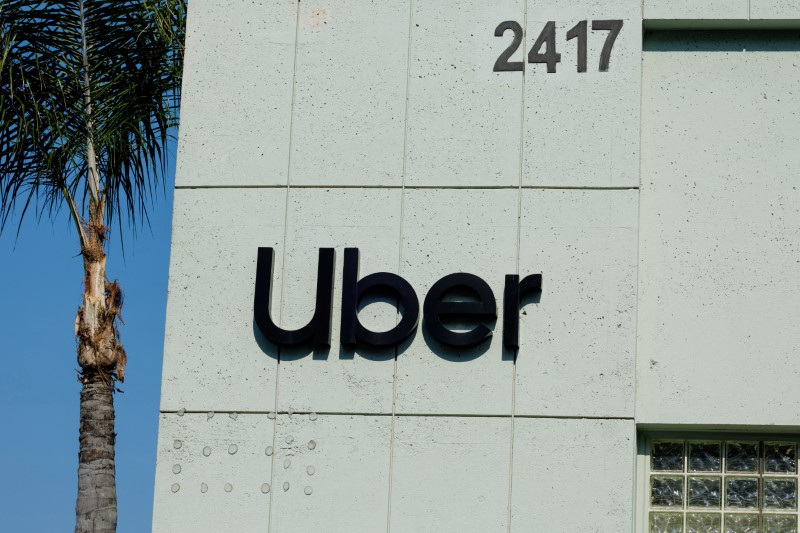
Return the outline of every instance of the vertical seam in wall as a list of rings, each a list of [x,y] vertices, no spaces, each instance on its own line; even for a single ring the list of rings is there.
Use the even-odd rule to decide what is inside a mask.
[[[293,129],[295,102],[295,93],[297,66],[297,57],[299,34],[300,8],[300,0],[296,1],[296,16],[293,59],[292,84],[288,152],[287,163],[287,180],[284,213],[284,225],[281,272],[280,321],[282,326],[284,313],[283,313],[286,272],[286,249],[289,215],[289,199],[291,183],[291,172]],[[274,491],[274,479],[276,448],[276,442],[279,423],[278,410],[280,364],[281,350],[279,346],[278,351],[278,359],[276,365],[274,407],[273,412],[277,414],[274,419],[271,462],[270,483],[269,513],[268,532],[272,532],[272,507]]]
[[[528,0],[523,0],[523,41],[522,45],[523,55],[523,66],[521,88],[521,105],[520,114],[518,179],[516,254],[516,274],[519,275],[520,267],[521,227],[522,203],[522,186],[524,163],[525,104],[526,75],[525,70],[525,50],[527,50],[527,8]],[[516,400],[516,376],[518,348],[513,353],[511,384],[511,407],[509,453],[509,467],[507,515],[507,531],[510,533],[512,526],[513,482],[513,472]]]
[[[405,193],[406,171],[408,127],[410,82],[410,74],[413,22],[413,0],[409,0],[409,7],[407,45],[406,85],[405,92],[404,127],[403,152],[400,196],[400,217],[398,247],[398,275],[402,275],[403,247],[403,233],[405,210]],[[396,420],[396,403],[397,391],[399,344],[395,349],[392,395],[392,407],[390,437],[388,488],[387,495],[387,517],[386,528],[388,533],[391,527],[392,495],[394,449]],[[398,306],[398,320],[399,318],[399,304]]]
[[[299,34],[300,6],[300,0],[297,0],[296,24],[295,35],[291,99],[289,137],[289,152],[287,160],[287,179],[285,203],[282,260],[283,262],[281,266],[282,272],[285,274],[286,246],[288,230],[289,210],[289,198],[291,186],[291,171],[292,157],[293,129],[295,102],[295,96],[297,61],[297,57]],[[283,308],[285,297],[285,276],[286,275],[282,275],[280,305],[281,313],[280,322],[283,323]]]
[[[636,532],[637,517],[639,513],[637,465],[638,449],[636,423],[636,411],[638,391],[639,327],[639,280],[641,237],[641,194],[643,179],[642,167],[643,153],[643,124],[644,120],[643,111],[644,89],[644,29],[642,24],[642,50],[640,54],[640,88],[639,117],[639,144],[638,148],[639,156],[639,164],[637,198],[636,243],[635,270],[635,310],[633,369],[633,388],[634,445],[633,470],[632,475],[633,505],[632,533]],[[641,15],[643,21],[644,14],[642,10]]]

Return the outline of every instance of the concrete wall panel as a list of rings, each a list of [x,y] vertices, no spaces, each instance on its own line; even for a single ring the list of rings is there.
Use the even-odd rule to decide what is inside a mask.
[[[750,0],[750,17],[753,19],[800,19],[800,3],[796,0]]]
[[[455,533],[469,531],[506,531],[508,512],[510,418],[402,417],[396,419],[392,480],[390,532],[395,533]]]
[[[335,247],[337,253],[332,320],[331,350],[312,353],[309,347],[282,350],[279,389],[279,409],[284,410],[290,408],[309,411],[391,413],[395,348],[378,350],[359,347],[355,352],[340,345],[342,275],[345,247],[357,247],[360,251],[360,278],[375,272],[397,272],[399,260],[401,189],[290,189],[288,224],[286,244],[285,296],[283,300],[283,328],[294,329],[304,326],[314,313],[318,255],[320,247]],[[360,321],[373,331],[385,331],[394,327],[397,320],[397,307],[385,302],[377,302],[365,307],[359,314]]]
[[[748,19],[748,0],[706,0],[702,1],[690,0],[644,0],[644,19],[702,19],[706,20],[743,19]],[[752,3],[759,0],[751,0]]]
[[[461,189],[457,190],[407,190],[405,200],[401,275],[412,284],[420,300],[421,309],[429,288],[443,276],[456,272],[467,272],[477,275],[489,284],[498,302],[502,300],[504,275],[516,272],[517,214],[518,191],[514,189],[496,190]],[[440,345],[420,327],[409,346],[401,346],[398,363],[396,412],[464,414],[511,414],[512,361],[503,350],[499,334],[476,348],[457,349]],[[501,306],[498,306],[497,332],[502,329]]]
[[[162,412],[183,409],[205,411],[213,410],[262,411],[274,408],[276,361],[265,354],[266,340],[259,346],[253,324],[253,296],[258,246],[281,247],[284,230],[285,191],[272,189],[180,189],[175,191],[172,247],[169,282],[161,406]],[[275,274],[278,289],[273,293],[272,316],[279,318],[281,256],[276,259]]]
[[[350,185],[400,185],[402,179],[408,46],[409,0],[388,2],[380,0],[328,0],[322,4],[300,2],[296,84],[293,123],[291,182],[295,184]]]
[[[212,531],[221,533],[268,532],[270,505],[269,485],[271,474],[271,462],[265,454],[266,447],[272,444],[274,424],[266,415],[216,413],[211,417],[205,413],[186,413],[182,416],[172,413],[160,415],[153,521],[153,531],[157,533],[195,533],[199,531]]]
[[[528,0],[525,50],[529,51],[548,21],[556,21],[556,49],[561,55],[561,62],[556,65],[557,73],[548,73],[545,64],[526,64],[523,184],[532,185],[591,187],[600,186],[639,186],[639,110],[641,63],[641,9],[639,0],[587,1],[565,3],[559,0]],[[599,58],[609,31],[591,31],[591,20],[622,19],[624,24],[611,53],[608,72],[599,72]],[[566,41],[566,33],[581,20],[588,20],[587,72],[577,73],[577,45],[575,40]]]
[[[511,527],[511,531],[545,531],[551,533],[600,532],[632,532],[634,509],[632,497],[635,454],[635,428],[632,420],[542,419],[515,418]]]
[[[520,133],[523,77],[521,72],[493,72],[493,66],[498,57],[512,41],[512,32],[507,32],[502,39],[493,37],[492,29],[502,21],[513,20],[523,23],[524,15],[524,0],[503,0],[489,3],[449,0],[445,1],[414,3],[409,81],[408,140],[406,171],[406,185],[517,185],[519,181],[520,159]],[[521,46],[510,60],[523,61],[523,51]]]
[[[388,506],[391,416],[372,417],[345,415],[340,416],[296,414],[278,416],[273,470],[272,531],[284,533],[301,533],[314,532],[325,533],[382,531],[386,529]]]
[[[195,2],[189,11],[182,98],[194,104],[182,106],[176,184],[180,186],[209,185],[261,185],[286,183],[288,162],[294,52],[297,3],[291,0],[258,0],[250,2],[222,1]]]
[[[643,186],[641,196],[640,265],[637,418],[642,423],[741,424],[795,424],[800,404],[796,358],[800,335],[796,322],[796,302],[800,296],[797,280],[800,276],[800,195],[796,177],[800,162],[798,124],[798,52],[722,52],[692,51],[693,41],[682,43],[689,51],[645,53]],[[769,49],[769,41],[742,41],[738,49]]]
[[[516,415],[574,416],[633,416],[635,368],[637,225],[638,211],[638,190],[627,190],[523,190],[520,253],[520,275],[543,272],[543,290],[540,301],[528,303],[520,314],[520,346],[516,372]]]

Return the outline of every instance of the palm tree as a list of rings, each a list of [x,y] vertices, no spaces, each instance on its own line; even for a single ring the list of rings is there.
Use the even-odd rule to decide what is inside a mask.
[[[185,22],[185,0],[0,0],[0,231],[15,217],[21,221],[28,212],[51,219],[64,212],[73,220],[84,267],[84,294],[75,321],[80,383],[80,428],[76,532],[115,532],[117,519],[114,450],[115,439],[113,395],[116,381],[123,382],[126,357],[118,329],[123,298],[118,282],[106,279],[106,249],[111,225],[147,223],[147,210],[166,164],[166,145],[177,124]]]

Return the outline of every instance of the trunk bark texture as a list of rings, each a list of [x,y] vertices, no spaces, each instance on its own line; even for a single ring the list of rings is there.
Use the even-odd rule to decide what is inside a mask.
[[[78,492],[76,510],[76,533],[100,532],[111,533],[116,531],[117,519],[114,450],[115,443],[113,398],[111,384],[102,380],[86,381],[85,379],[80,399],[80,444],[78,478]]]
[[[75,321],[75,333],[78,339],[77,359],[81,369],[80,379],[83,385],[80,402],[80,443],[75,533],[115,533],[117,523],[117,507],[115,473],[115,443],[113,394],[116,380],[123,381],[126,355],[120,341],[116,322],[122,305],[122,294],[116,281],[110,284],[106,277],[106,262],[105,191],[101,189],[93,136],[91,86],[84,0],[79,1],[84,89],[84,106],[87,119],[86,158],[88,169],[87,177],[90,193],[88,222],[75,220],[83,229],[81,247],[84,265],[84,284],[83,305],[79,308]]]
[[[113,393],[115,380],[123,381],[126,356],[119,339],[116,323],[122,303],[122,295],[116,282],[108,283],[105,272],[106,258],[104,247],[106,229],[104,225],[104,198],[101,194],[100,201],[90,200],[90,220],[85,226],[86,241],[82,248],[85,275],[83,301],[76,318],[76,334],[78,338],[78,362],[81,368],[80,379],[83,385],[80,401],[80,443],[75,533],[112,533],[116,531],[117,515],[114,451],[115,442]]]

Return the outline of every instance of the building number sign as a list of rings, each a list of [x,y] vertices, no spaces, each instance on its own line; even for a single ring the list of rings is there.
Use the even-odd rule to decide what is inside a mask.
[[[556,73],[556,66],[561,60],[561,54],[557,52],[556,41],[556,26],[554,21],[548,21],[528,53],[527,63],[546,63],[548,73]],[[506,21],[499,24],[495,30],[495,37],[502,37],[508,29],[514,33],[513,42],[499,56],[494,66],[493,72],[524,71],[524,61],[514,62],[508,60],[516,52],[523,40],[523,28],[517,21]],[[600,54],[599,67],[599,72],[608,72],[611,54],[615,42],[623,26],[623,20],[593,20],[590,27],[594,31],[609,31],[604,45]],[[588,20],[583,20],[578,23],[566,33],[566,41],[577,39],[577,72],[582,73],[587,72],[587,58]]]

